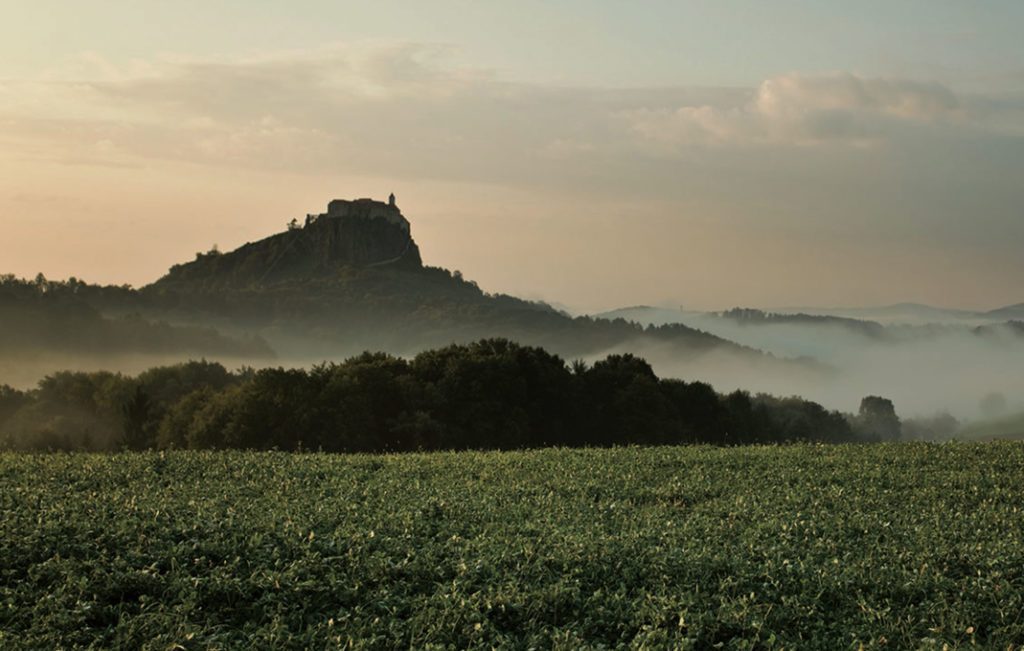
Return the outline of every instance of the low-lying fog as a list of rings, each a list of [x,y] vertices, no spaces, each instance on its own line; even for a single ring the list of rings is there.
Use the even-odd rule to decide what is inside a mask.
[[[1005,413],[1024,409],[1024,333],[1011,333],[1007,327],[988,337],[975,334],[971,329],[985,319],[954,317],[942,323],[897,325],[898,321],[889,322],[880,338],[837,323],[819,324],[781,323],[744,323],[714,314],[659,308],[634,308],[610,314],[645,324],[681,323],[781,357],[811,357],[831,367],[833,372],[822,377],[802,372],[779,373],[777,369],[763,369],[739,362],[730,353],[714,352],[695,362],[681,363],[665,350],[654,347],[631,351],[647,358],[660,375],[711,382],[720,392],[737,388],[783,395],[797,394],[845,412],[855,412],[864,395],[882,395],[893,400],[900,414],[907,417],[928,416],[944,411],[962,420],[994,417],[993,406],[1004,401],[991,399],[993,393],[1005,397]],[[989,396],[986,410],[980,405]]]
[[[629,343],[593,356],[585,361],[592,362],[610,353],[627,352],[646,358],[660,376],[708,382],[723,393],[738,389],[784,396],[798,395],[845,412],[856,412],[862,396],[879,395],[892,399],[902,417],[930,417],[944,411],[965,422],[1024,411],[1024,332],[998,331],[983,337],[971,330],[985,319],[956,314],[930,325],[899,325],[893,320],[873,333],[840,322],[790,323],[745,323],[715,314],[660,308],[631,308],[604,314],[646,324],[681,323],[782,358],[809,358],[803,363],[759,363],[750,356],[720,349],[695,357],[683,355],[673,346]],[[19,355],[17,359],[0,359],[0,382],[20,388],[31,388],[44,376],[59,370],[104,370],[136,374],[150,367],[187,361],[189,355],[68,356],[50,353]],[[270,344],[283,354],[271,361],[210,356],[233,370],[245,365],[304,367],[326,360],[341,360],[362,351],[348,350],[306,338],[301,342],[270,339]]]
[[[93,355],[63,354],[32,350],[32,353],[15,357],[0,357],[0,386],[5,384],[18,389],[25,390],[33,388],[45,377],[60,371],[78,371],[85,372],[106,371],[131,375],[135,375],[154,367],[172,365],[200,358],[218,362],[230,369],[238,369],[246,366],[259,367],[274,365],[292,366],[292,364],[278,360],[256,362],[248,358],[211,355],[206,356],[183,354],[99,354]]]

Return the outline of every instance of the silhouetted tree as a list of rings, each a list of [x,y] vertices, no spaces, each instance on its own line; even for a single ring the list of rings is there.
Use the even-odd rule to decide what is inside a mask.
[[[877,396],[866,396],[861,402],[857,418],[858,427],[862,436],[869,440],[895,440],[900,437],[901,429],[901,424],[891,400]]]
[[[674,410],[674,417],[678,424],[676,440],[681,443],[723,443],[726,431],[725,410],[718,396],[709,384],[699,382],[687,383],[680,380],[661,380],[662,390]]]
[[[664,442],[670,438],[671,429],[664,426],[671,411],[668,401],[659,389],[658,380],[651,366],[644,360],[629,354],[615,354],[597,362],[582,376],[585,405],[590,415],[588,438],[591,444],[608,445],[623,443],[650,444]]]

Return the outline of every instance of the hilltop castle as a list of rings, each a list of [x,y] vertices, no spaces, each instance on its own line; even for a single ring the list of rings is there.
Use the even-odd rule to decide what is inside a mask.
[[[308,214],[304,223],[308,226],[320,219],[327,218],[382,219],[403,229],[407,234],[410,230],[410,224],[398,208],[395,199],[395,195],[391,193],[387,204],[370,198],[361,198],[353,200],[337,199],[331,200],[328,204],[326,213],[316,215]]]
[[[387,203],[367,198],[351,200],[336,199],[329,202],[325,214],[307,214],[304,225],[293,219],[287,230],[222,254],[197,256],[196,261],[174,266],[158,284],[169,286],[199,283],[206,287],[217,286],[249,287],[289,280],[300,280],[334,275],[342,268],[390,267],[411,270],[422,268],[419,250],[411,235],[410,223],[398,209],[393,193]]]

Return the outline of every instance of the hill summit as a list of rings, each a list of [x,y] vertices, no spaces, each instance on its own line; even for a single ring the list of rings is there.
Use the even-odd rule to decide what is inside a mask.
[[[283,281],[331,275],[341,268],[386,266],[417,270],[422,264],[419,250],[411,235],[410,222],[403,216],[392,194],[387,203],[366,198],[352,200],[336,199],[329,202],[325,213],[308,214],[303,222],[293,219],[285,231],[224,253],[215,250],[198,254],[194,261],[174,266],[156,285],[205,285],[242,287],[272,284]]]

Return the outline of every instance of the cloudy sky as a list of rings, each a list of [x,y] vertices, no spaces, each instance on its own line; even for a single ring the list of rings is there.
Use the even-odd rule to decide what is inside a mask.
[[[397,195],[427,263],[457,269],[486,288],[593,310],[642,303],[717,309],[740,305],[873,305],[905,301],[978,308],[1024,301],[1024,5],[1014,1],[711,2],[540,2],[128,1],[0,0],[0,272],[140,285],[216,242],[224,250],[280,230],[289,219],[322,210],[329,198]]]

